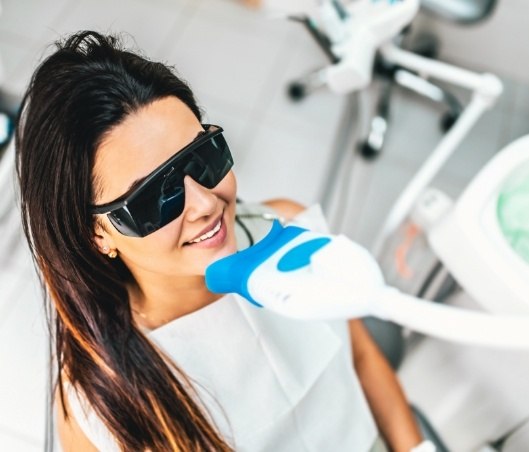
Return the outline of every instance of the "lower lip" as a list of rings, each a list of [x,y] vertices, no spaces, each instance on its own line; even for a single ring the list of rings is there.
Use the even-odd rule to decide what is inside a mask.
[[[218,247],[223,244],[226,238],[227,234],[227,228],[223,217],[221,220],[221,226],[219,231],[215,235],[208,239],[195,243],[188,244],[190,246],[196,248],[214,248]]]

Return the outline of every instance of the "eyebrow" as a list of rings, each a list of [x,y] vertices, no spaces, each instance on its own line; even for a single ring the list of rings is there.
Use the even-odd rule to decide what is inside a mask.
[[[151,173],[148,174],[148,175],[138,179],[134,180],[130,185],[126,191],[126,193],[128,193],[134,189],[142,183]],[[206,130],[202,130],[197,133],[197,134],[189,144],[190,144],[198,138],[208,132]]]

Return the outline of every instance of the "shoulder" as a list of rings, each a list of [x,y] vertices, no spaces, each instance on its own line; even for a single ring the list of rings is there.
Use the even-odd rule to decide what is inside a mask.
[[[307,208],[305,206],[292,200],[284,198],[277,198],[275,199],[271,199],[263,202],[263,204],[269,207],[275,211],[287,220],[290,220],[303,211]]]
[[[71,394],[67,394],[71,391],[64,391],[62,400],[58,389],[55,393],[55,405],[58,433],[63,452],[75,451],[76,452],[96,452],[98,450],[88,438],[79,425],[72,411],[70,400]]]

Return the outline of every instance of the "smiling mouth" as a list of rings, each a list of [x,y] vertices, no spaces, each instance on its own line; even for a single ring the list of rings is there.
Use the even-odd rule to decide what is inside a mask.
[[[187,242],[187,244],[191,244],[198,243],[211,238],[217,234],[220,230],[222,225],[222,219],[220,219],[216,225],[209,231],[205,233],[199,237],[191,241]]]

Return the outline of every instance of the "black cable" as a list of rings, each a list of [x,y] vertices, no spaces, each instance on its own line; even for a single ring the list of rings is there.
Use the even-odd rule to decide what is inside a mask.
[[[236,223],[242,228],[245,233],[247,237],[249,242],[249,246],[253,246],[254,244],[255,243],[252,235],[247,227],[242,221],[239,217],[240,216],[236,215],[235,218]]]

